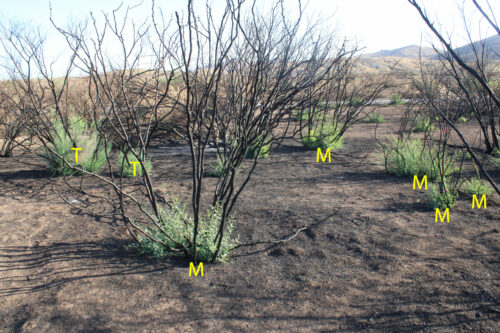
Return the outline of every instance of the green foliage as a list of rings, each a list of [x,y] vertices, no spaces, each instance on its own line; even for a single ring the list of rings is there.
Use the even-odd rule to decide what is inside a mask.
[[[221,177],[223,173],[225,163],[224,158],[223,156],[221,159],[221,156],[217,156],[217,158],[215,162],[211,165],[211,171],[207,172],[207,175],[213,177]]]
[[[500,157],[496,158],[492,158],[492,162],[497,170],[500,170]]]
[[[90,172],[99,172],[106,163],[106,151],[110,152],[111,146],[105,147],[104,143],[100,138],[95,125],[89,126],[83,118],[74,116],[69,119],[68,124],[68,134],[59,118],[53,117],[52,123],[53,129],[49,132],[52,138],[52,142],[46,144],[56,153],[51,152],[47,147],[42,147],[40,155],[45,162],[48,168],[56,175],[70,175],[77,174],[80,172],[66,165],[61,158],[56,155],[57,154],[61,156],[74,167],[78,167]],[[71,148],[82,148],[78,152],[78,163],[75,163],[75,151]]]
[[[467,121],[467,118],[463,116],[462,116],[458,118],[458,121],[464,123],[468,122]]]
[[[296,110],[292,111],[292,118],[296,121],[308,121],[311,116],[312,120],[317,120],[321,119],[321,113],[316,110],[314,111],[311,109],[307,110]]]
[[[378,113],[374,112],[373,112],[368,115],[368,121],[372,123],[384,123],[385,121],[384,116]]]
[[[133,153],[129,151],[126,158],[123,152],[119,151],[117,155],[116,165],[118,169],[118,175],[129,178],[134,177],[133,173],[134,165],[129,162],[139,161],[133,154]],[[136,176],[140,178],[143,174],[142,166],[140,163],[136,163]],[[148,173],[152,171],[152,164],[150,159],[146,159],[144,162],[145,167]],[[139,152],[139,149],[135,150]]]
[[[401,94],[398,93],[391,96],[390,105],[400,105],[404,103],[403,100],[403,98]]]
[[[444,186],[440,186],[435,184],[430,184],[428,193],[427,197],[428,197],[429,204],[433,209],[437,208],[444,209],[453,207],[458,197],[458,192],[448,189],[446,184],[447,182],[446,180]]]
[[[491,89],[496,89],[500,87],[500,78],[496,77],[494,78],[493,78],[488,81],[488,85],[489,85]]]
[[[468,160],[472,160],[472,157],[469,152],[465,151],[460,151],[456,153],[455,154],[455,158],[458,160],[464,159]]]
[[[271,141],[266,139],[266,141],[264,141],[262,136],[260,136],[252,142],[249,147],[246,156],[246,158],[252,159],[256,157],[258,158],[262,158],[266,157],[270,154],[271,142]],[[260,153],[259,151],[260,148]]]
[[[319,130],[312,129],[308,131],[308,135],[302,137],[302,141],[303,145],[308,148],[314,149],[318,148],[325,149],[337,149],[343,147],[343,137],[339,136],[340,130],[335,128],[335,126],[330,124],[324,123],[323,126],[319,125]]]
[[[496,148],[495,148],[491,154],[491,161],[497,170],[500,170],[500,149]]]
[[[193,235],[194,223],[192,217],[189,215],[187,207],[180,200],[175,198],[169,207],[159,207],[159,218],[158,223],[170,236],[174,241],[170,239],[157,227],[154,224],[142,230],[153,238],[163,242],[173,249],[182,249],[175,242],[181,244],[192,256],[193,252]],[[206,217],[200,217],[197,240],[197,260],[204,262],[211,261],[216,249],[217,243],[215,242],[222,216],[222,210],[219,204],[209,209]],[[132,244],[131,248],[137,248],[141,254],[149,255],[155,258],[160,259],[173,255],[180,252],[171,252],[166,246],[143,235],[138,235],[139,244]],[[229,253],[237,244],[238,240],[233,238],[233,218],[226,219],[224,236],[221,243],[221,247],[216,259],[216,261],[222,262],[227,260]]]
[[[363,99],[359,97],[354,97],[349,100],[349,105],[355,107],[359,107],[367,104],[367,102]]]
[[[487,195],[491,194],[493,190],[489,183],[483,182],[480,178],[476,177],[473,177],[463,183],[462,188],[463,191],[471,196],[475,194],[478,196]]]
[[[387,172],[394,174],[400,177],[404,176],[408,176],[412,177],[416,175],[420,177],[425,175],[432,180],[440,178],[441,172],[439,166],[439,160],[444,158],[445,172],[446,176],[456,171],[455,161],[455,157],[441,152],[438,157],[437,154],[431,154],[428,149],[424,149],[422,142],[418,139],[410,140],[403,142],[396,138],[392,143],[384,146],[384,153],[383,160],[386,164]]]
[[[207,218],[200,221],[200,226],[197,243],[198,243],[197,254],[197,259],[201,261],[210,261],[215,253],[217,246],[217,242],[214,242],[217,236],[219,226],[222,216],[222,210],[220,206],[212,206],[209,210]],[[221,243],[221,247],[216,260],[222,262],[227,260],[229,253],[237,244],[237,239],[231,239],[234,227],[232,219],[229,219],[226,223],[226,229]]]
[[[220,177],[223,175],[224,169],[226,162],[226,157],[222,155],[218,155],[216,160],[211,166],[212,171],[207,172],[207,175],[211,177]],[[242,167],[241,166],[237,168],[236,169],[236,173],[237,175],[240,171]]]
[[[418,115],[415,119],[413,123],[413,128],[411,129],[415,132],[418,132],[433,131],[436,127],[430,123],[433,121],[429,118],[424,116]]]

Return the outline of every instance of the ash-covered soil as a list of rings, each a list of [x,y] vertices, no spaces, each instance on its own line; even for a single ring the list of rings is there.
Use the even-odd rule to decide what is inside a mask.
[[[204,276],[188,277],[189,263],[181,259],[151,260],[124,249],[130,239],[121,220],[110,214],[105,203],[82,197],[73,198],[102,212],[102,216],[95,216],[65,204],[58,193],[67,191],[62,179],[54,179],[40,167],[20,162],[38,163],[27,156],[0,160],[0,332],[265,332],[272,331],[295,332],[365,331],[396,332],[452,332],[459,331],[500,332],[500,254],[499,197],[493,194],[487,198],[487,209],[471,210],[471,198],[461,198],[451,212],[450,223],[434,223],[435,213],[425,205],[425,191],[412,191],[412,180],[387,175],[375,157],[374,123],[360,122],[347,132],[344,149],[332,152],[332,163],[316,164],[316,151],[304,150],[291,140],[261,162],[238,203],[235,230],[242,243],[282,239],[292,235],[301,227],[309,227],[288,242],[239,247],[228,263],[204,265]],[[158,146],[151,150],[155,177],[165,183],[166,190],[188,199],[190,182],[189,157],[181,152],[173,154]],[[377,139],[387,139],[398,130],[401,107],[386,107],[379,110],[389,122],[378,125]],[[108,195],[96,181],[88,180],[96,194]],[[500,173],[492,172],[495,179],[500,182]],[[208,178],[208,187],[216,180]]]

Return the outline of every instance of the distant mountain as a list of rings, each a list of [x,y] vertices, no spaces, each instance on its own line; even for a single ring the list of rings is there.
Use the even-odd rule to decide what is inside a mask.
[[[390,57],[407,58],[418,59],[421,51],[422,58],[430,58],[435,56],[435,52],[433,48],[429,47],[421,47],[417,45],[411,45],[391,50],[383,50],[373,53],[363,55],[362,57],[369,58],[381,58]]]
[[[474,47],[480,56],[484,48],[489,59],[496,60],[500,60],[500,35],[495,35],[490,37],[489,37],[482,40],[474,42],[475,43],[465,45],[461,47],[455,48],[455,51],[462,57],[467,60],[472,60],[475,56],[474,51]]]
[[[373,53],[362,55],[362,58],[367,58],[371,59],[376,58],[383,58],[392,57],[403,58],[418,59],[421,51],[422,58],[435,60],[439,58],[432,47],[421,47],[417,45],[411,45],[391,50],[383,50]],[[455,51],[465,59],[468,60],[473,60],[474,56],[474,47],[480,55],[484,47],[484,49],[489,59],[496,60],[500,60],[500,35],[495,35],[479,41],[456,48]]]

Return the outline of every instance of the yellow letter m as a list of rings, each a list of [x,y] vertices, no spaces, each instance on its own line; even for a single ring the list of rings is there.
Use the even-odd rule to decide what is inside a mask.
[[[415,185],[417,184],[419,189],[422,189],[422,186],[425,185],[425,190],[427,190],[428,189],[427,184],[427,176],[425,175],[423,176],[422,181],[423,182],[419,182],[417,175],[414,175],[413,185],[413,189],[414,191],[416,187]]]
[[[320,156],[323,163],[326,161],[327,155],[328,157],[329,162],[331,162],[331,157],[330,148],[327,148],[324,157],[321,150],[321,148],[317,148],[317,162],[319,162]]]
[[[486,196],[484,193],[482,196],[480,202],[478,202],[476,194],[473,195],[472,204],[472,208],[473,210],[475,206],[475,202],[477,204],[477,208],[480,209],[482,205],[484,199],[484,209],[488,208],[487,207]]]
[[[441,222],[444,223],[445,216],[447,219],[447,223],[449,223],[449,208],[446,208],[446,209],[443,216],[442,217],[439,208],[436,208],[435,222],[439,221],[438,220],[438,215]]]
[[[203,262],[200,262],[198,266],[198,269],[195,269],[193,262],[190,262],[189,273],[190,278],[192,274],[192,271],[196,277],[200,271],[201,269],[201,276],[204,276],[203,269]]]

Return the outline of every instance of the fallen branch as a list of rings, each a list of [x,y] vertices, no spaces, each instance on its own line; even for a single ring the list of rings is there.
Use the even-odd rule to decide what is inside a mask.
[[[299,233],[310,228],[311,227],[302,227],[297,230],[290,236],[277,240],[266,241],[262,241],[250,243],[240,244],[236,246],[235,245],[235,249],[240,247],[251,246],[262,244],[278,244],[287,242],[298,236]]]
[[[301,227],[295,231],[291,234],[278,240],[261,241],[257,242],[248,243],[240,244],[234,247],[234,249],[238,248],[263,244],[278,244],[285,243],[293,239],[298,236],[300,232],[310,229],[326,221],[337,214],[342,208],[345,201],[345,199],[344,199],[341,204],[339,208],[338,208],[330,215],[324,219],[318,222],[313,223],[308,226],[305,226]]]

